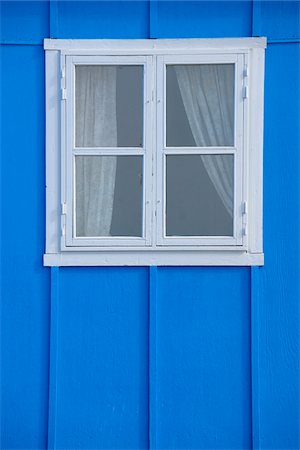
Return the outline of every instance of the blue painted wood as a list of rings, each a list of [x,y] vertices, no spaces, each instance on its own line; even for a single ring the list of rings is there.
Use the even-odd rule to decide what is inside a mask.
[[[150,38],[157,38],[158,30],[158,0],[149,0],[149,5],[150,11],[149,18]]]
[[[252,449],[257,450],[261,449],[261,442],[260,435],[261,437],[260,422],[260,396],[261,398],[260,389],[260,316],[259,314],[260,302],[264,300],[261,298],[258,280],[260,275],[259,272],[262,268],[258,267],[252,267],[251,270],[251,402],[252,424]]]
[[[300,5],[299,1],[286,1],[282,0],[278,1],[275,0],[271,1],[261,1],[261,35],[267,36],[270,39],[292,39],[300,37]]]
[[[2,46],[7,45],[16,46],[16,45],[20,46],[24,45],[25,46],[43,46],[43,44],[41,40],[28,40],[24,41],[18,40],[11,40],[1,39],[0,41],[0,45]]]
[[[190,1],[171,0],[167,1],[158,1],[157,38],[181,38],[200,37],[236,37],[251,36],[252,18],[252,3],[249,1]]]
[[[1,121],[1,183],[2,187],[1,206],[2,211],[1,260],[2,281],[1,286],[1,427],[1,449],[46,449],[47,443],[49,341],[49,306],[50,290],[49,269],[42,268],[42,255],[44,251],[45,225],[44,184],[44,54],[40,46],[2,46],[1,51],[2,82],[1,87],[2,116]],[[23,13],[31,17],[34,10]],[[16,12],[20,12],[18,4]],[[14,17],[12,9],[10,17]]]
[[[299,19],[300,15],[299,2],[265,2],[255,1],[253,5],[253,35],[267,35],[269,48],[266,53],[265,130],[264,161],[264,200],[265,204],[264,225],[265,268],[252,268],[251,277],[252,325],[252,432],[254,449],[276,448],[295,449],[300,447],[300,428],[299,407],[300,395],[299,378],[300,331],[299,322],[299,280],[299,251],[296,255],[292,248],[299,249],[299,190],[297,186],[299,178],[299,124],[297,120],[300,108],[299,101]],[[282,158],[282,147],[288,154],[288,158]],[[295,217],[295,221],[286,221],[288,216]],[[274,175],[279,182],[273,183]],[[288,87],[292,81],[293,89]],[[281,73],[280,67],[286,68]],[[280,245],[283,239],[284,246]]]
[[[0,8],[1,13],[0,16],[1,24],[0,29],[1,41],[16,41],[34,43],[38,43],[42,44],[43,37],[49,37],[49,6],[48,1],[34,1],[30,2],[26,1],[11,1],[1,1]]]
[[[217,449],[221,448],[240,449],[247,449],[251,447],[251,390],[250,367],[250,273],[248,268],[196,268],[160,268],[158,274],[157,323],[156,327],[157,341],[157,449]]]
[[[58,6],[59,22],[64,25],[60,27],[59,33],[59,38],[103,38],[118,39],[122,38],[126,39],[149,38],[149,5],[148,1],[141,0],[137,1],[115,0],[113,1],[93,1],[89,2],[81,1],[59,1]]]
[[[288,38],[286,39],[268,39],[268,45],[271,44],[291,44],[300,43],[300,38]]]
[[[60,321],[55,322],[56,312],[52,309],[52,337],[57,332],[57,348],[51,337],[51,357],[49,353],[50,296],[51,292],[49,270],[41,266],[44,242],[44,55],[41,47],[43,38],[56,34],[49,3],[45,2],[2,2],[2,42],[9,44],[2,49],[4,73],[2,87],[3,116],[2,137],[2,185],[3,224],[2,265],[3,279],[1,309],[2,417],[2,448],[47,448],[58,448],[148,448],[150,439],[150,448],[222,448],[295,449],[299,447],[299,310],[298,306],[299,290],[298,222],[299,204],[299,138],[297,118],[299,114],[299,43],[298,2],[261,2],[260,16],[253,14],[251,2],[169,2],[157,2],[155,22],[149,2],[57,2],[57,38],[117,38],[177,37],[212,37],[249,36],[253,33],[265,34],[272,43],[266,53],[264,228],[266,264],[262,269],[230,268],[157,268],[93,268],[61,269],[58,305]],[[52,301],[58,273],[52,269]],[[55,392],[57,392],[57,416],[55,420]],[[48,372],[49,359],[51,380],[49,387]],[[50,397],[48,421],[48,393]]]
[[[58,367],[57,363],[58,347],[58,329],[59,325],[58,320],[59,292],[59,267],[51,267],[51,284],[50,288],[51,294],[50,329],[50,352],[49,359],[50,363],[49,378],[49,396],[48,419],[48,450],[54,450],[56,447],[56,437],[57,401],[57,377]]]
[[[199,449],[234,448],[250,448],[252,443],[251,430],[250,321],[250,273],[249,269],[195,268],[167,269],[160,268],[158,273],[157,304],[157,364],[156,378],[157,382],[157,448]],[[245,2],[220,3],[212,2],[158,2],[158,37],[216,37],[247,36],[251,35],[252,15],[251,3]]]
[[[261,449],[274,448],[296,449],[300,447],[299,432],[299,400],[300,396],[299,383],[299,356],[300,352],[299,305],[299,192],[299,115],[300,109],[299,74],[299,44],[279,44],[269,46],[266,53],[265,118],[264,173],[264,235],[265,267],[253,273],[255,289],[258,295],[259,309],[259,322],[257,331],[259,335],[259,395],[260,409],[259,424]]]
[[[262,27],[262,16],[261,7],[262,3],[261,0],[253,0],[252,5],[252,35],[253,37],[257,37],[262,36],[261,25]]]
[[[157,367],[156,363],[157,353],[156,331],[157,311],[157,266],[149,267],[149,450],[156,449],[157,445],[156,443],[157,427],[157,373],[156,375]]]
[[[59,31],[59,20],[58,5],[58,1],[56,0],[49,0],[49,32],[50,38],[58,38],[60,34]]]
[[[58,351],[57,388],[57,448],[108,449],[139,449],[148,448],[148,363],[149,359],[148,350],[149,320],[148,301],[149,281],[148,268],[60,268]]]

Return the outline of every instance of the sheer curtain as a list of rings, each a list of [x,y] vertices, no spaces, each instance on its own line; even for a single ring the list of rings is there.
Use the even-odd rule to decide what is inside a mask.
[[[76,66],[76,147],[117,147],[116,95],[116,66]],[[116,172],[117,156],[76,156],[76,226],[77,236],[109,236],[112,218]]]
[[[204,65],[176,65],[175,70],[184,106],[194,139],[197,146],[233,146],[234,137],[234,66],[230,64],[216,65],[210,64]],[[205,168],[216,190],[231,218],[233,214],[233,191],[232,160],[221,155],[207,155],[201,158]]]

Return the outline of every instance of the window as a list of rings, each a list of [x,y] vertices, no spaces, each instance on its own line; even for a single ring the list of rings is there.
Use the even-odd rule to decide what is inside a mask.
[[[46,242],[44,265],[263,265],[262,238],[262,143],[263,119],[264,37],[248,39],[100,41],[45,40],[46,62]]]

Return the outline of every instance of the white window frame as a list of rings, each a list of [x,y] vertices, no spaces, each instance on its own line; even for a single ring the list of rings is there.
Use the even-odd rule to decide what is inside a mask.
[[[243,234],[243,216],[240,205],[246,201],[243,192],[245,191],[246,179],[243,186],[242,166],[244,153],[242,138],[245,125],[243,115],[244,104],[242,89],[242,78],[244,67],[244,55],[238,54],[203,54],[201,55],[178,55],[158,56],[157,61],[157,93],[158,97],[157,132],[157,201],[163,206],[157,209],[157,244],[160,246],[185,246],[189,247],[196,246],[238,246],[242,248],[246,248],[247,242],[247,236]],[[166,66],[170,64],[235,64],[235,118],[234,135],[237,141],[233,147],[177,147],[173,148],[166,145]],[[234,169],[234,200],[233,223],[233,236],[167,237],[165,231],[166,223],[165,219],[166,215],[166,155],[200,155],[206,154],[210,155],[217,154],[227,154],[234,155],[235,166]]]
[[[63,138],[66,144],[62,148],[62,165],[66,165],[61,174],[62,182],[66,192],[62,188],[62,202],[65,206],[65,229],[61,238],[61,249],[67,251],[71,247],[88,248],[143,247],[151,245],[152,178],[152,147],[151,143],[152,133],[151,121],[152,111],[151,95],[152,87],[151,56],[77,56],[67,55],[66,60],[66,85],[74,87],[68,90],[68,101],[64,102],[66,110],[67,125],[65,130],[66,134]],[[144,105],[143,130],[143,146],[134,148],[118,147],[85,147],[81,148],[75,146],[74,126],[75,110],[74,86],[75,74],[75,67],[79,65],[138,65],[144,67],[144,78],[143,101]],[[75,156],[89,156],[93,155],[126,156],[130,155],[143,157],[143,237],[78,237],[72,235],[76,233],[75,207],[76,203],[74,198],[75,188]]]
[[[262,245],[262,183],[263,127],[264,57],[266,38],[235,38],[229,39],[132,40],[44,40],[46,54],[46,250],[43,261],[46,266],[150,265],[262,265],[264,261]],[[143,238],[81,238],[73,236],[74,213],[74,155],[83,154],[74,144],[74,64],[133,64],[144,65],[144,140],[142,148],[98,148],[84,149],[84,154],[95,155],[142,155],[144,159],[143,185],[144,189]],[[223,63],[235,63],[235,140],[234,147],[207,147],[171,148],[165,146],[165,64]],[[234,203],[234,236],[171,237],[164,234],[165,200],[165,167],[164,162],[166,154],[206,154],[235,153],[234,178],[235,182]]]

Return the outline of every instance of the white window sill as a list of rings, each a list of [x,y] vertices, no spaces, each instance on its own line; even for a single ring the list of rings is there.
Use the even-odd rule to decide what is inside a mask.
[[[250,253],[243,251],[222,251],[221,253],[217,251],[185,251],[181,250],[179,251],[125,251],[101,252],[76,252],[44,254],[44,266],[260,266],[264,265],[264,253]]]

